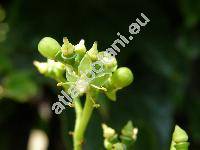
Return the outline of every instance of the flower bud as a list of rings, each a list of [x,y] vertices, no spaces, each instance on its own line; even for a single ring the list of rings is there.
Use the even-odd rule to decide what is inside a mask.
[[[79,43],[80,44],[75,45],[75,52],[78,54],[82,55],[86,52],[86,48],[84,43],[86,42],[82,39]]]
[[[59,62],[55,62],[54,60],[48,60],[48,75],[57,79],[62,79],[63,78],[63,74],[65,71],[65,65]]]
[[[138,129],[133,127],[132,121],[128,121],[127,123],[123,128],[121,132],[122,133],[120,137],[120,138],[122,142],[123,143],[128,146],[128,145],[132,145],[136,140],[137,139]]]
[[[75,85],[77,90],[80,95],[81,95],[87,91],[88,89],[88,85],[89,85],[88,81],[87,81],[83,79],[79,79],[77,80]]]
[[[63,79],[63,74],[65,71],[65,65],[59,62],[56,62],[53,60],[48,59],[47,62],[42,62],[34,61],[34,64],[40,73],[53,78],[61,80],[59,79]]]
[[[35,61],[33,63],[41,74],[45,74],[48,70],[48,64],[45,62],[39,63],[41,62]]]
[[[177,125],[176,124],[175,129],[173,135],[173,140],[175,143],[186,142],[188,140],[188,136],[186,132]]]
[[[109,138],[114,136],[115,134],[115,130],[109,127],[105,124],[102,124],[103,131],[103,135],[105,138]]]
[[[61,48],[61,50],[64,55],[64,56],[68,56],[73,54],[74,50],[74,45],[71,44],[65,36],[63,39],[63,43],[64,43]]]
[[[104,68],[106,72],[109,71],[110,72],[114,72],[117,68],[117,61],[115,57],[111,56],[112,55],[108,53],[105,51],[101,51],[103,52],[99,52],[97,56],[99,61],[101,61],[104,65],[105,68]]]
[[[39,42],[38,47],[39,52],[45,57],[50,59],[54,59],[55,57],[55,56],[60,49],[61,47],[58,42],[54,39],[50,37],[46,37],[44,38]]]
[[[122,130],[123,131],[121,131],[123,136],[131,137],[135,142],[136,138],[137,140],[138,128],[134,128],[132,122],[133,121],[128,121],[127,123]]]
[[[94,43],[91,49],[87,52],[90,57],[93,61],[97,60],[97,56],[98,52],[97,47],[97,42],[94,42]]]
[[[118,68],[113,74],[111,78],[111,83],[115,88],[120,89],[127,86],[132,83],[132,82],[134,78],[132,73],[130,69],[126,67],[120,67],[122,68]]]

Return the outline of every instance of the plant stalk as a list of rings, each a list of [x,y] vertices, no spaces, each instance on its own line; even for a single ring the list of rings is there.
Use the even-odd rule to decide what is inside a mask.
[[[91,97],[89,93],[87,93],[86,96],[86,101],[82,112],[81,109],[79,107],[80,102],[75,103],[76,117],[78,118],[76,118],[74,134],[73,141],[74,139],[74,150],[82,150],[82,146],[84,139],[84,134],[86,129],[92,113],[93,109],[94,109],[92,99],[91,101]]]

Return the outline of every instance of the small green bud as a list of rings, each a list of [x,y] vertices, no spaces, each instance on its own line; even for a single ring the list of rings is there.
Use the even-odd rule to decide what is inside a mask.
[[[76,53],[81,55],[85,54],[86,51],[85,42],[83,39],[78,43],[80,44],[75,45],[75,51]]]
[[[91,59],[92,60],[94,61],[97,60],[97,56],[98,52],[97,47],[97,42],[94,42],[93,46],[92,47],[87,53]]]
[[[132,121],[128,121],[127,123],[123,128],[121,132],[122,133],[120,137],[120,138],[122,142],[123,143],[127,146],[131,146],[136,140],[137,139],[138,129],[133,127]]]
[[[173,134],[173,138],[172,136],[174,142],[176,143],[185,142],[188,140],[188,136],[186,132],[177,125],[176,124],[175,129]]]
[[[73,54],[74,50],[74,45],[71,44],[65,36],[63,39],[63,43],[64,43],[61,48],[61,50],[64,55],[64,56],[68,56]]]
[[[115,86],[113,87],[120,89],[129,85],[133,82],[134,76],[133,78],[133,74],[129,68],[125,67],[120,67],[122,68],[118,68],[113,74],[111,78],[111,84]]]
[[[123,136],[131,137],[135,142],[136,138],[137,140],[138,128],[134,128],[132,122],[133,121],[128,121],[127,123],[122,130],[123,131],[121,131]]]
[[[58,42],[54,39],[50,37],[46,37],[44,38],[39,42],[38,47],[39,52],[45,57],[50,59],[54,59],[56,54],[57,54],[61,47]]]
[[[177,125],[175,127],[174,133],[173,131],[171,146],[170,150],[188,150],[189,144],[190,143],[186,141],[188,141],[188,136],[186,132]]]

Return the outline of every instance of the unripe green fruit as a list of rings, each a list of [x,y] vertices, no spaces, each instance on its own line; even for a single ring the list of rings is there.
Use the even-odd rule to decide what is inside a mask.
[[[50,59],[54,59],[56,54],[57,54],[57,53],[61,48],[60,44],[54,39],[50,37],[46,37],[44,38],[39,42],[38,47],[39,52],[45,57]]]
[[[115,88],[119,88],[119,89],[127,86],[131,84],[132,83],[134,78],[133,75],[132,71],[128,68],[126,67],[120,67],[122,68],[118,68],[113,74],[111,78],[111,83]]]

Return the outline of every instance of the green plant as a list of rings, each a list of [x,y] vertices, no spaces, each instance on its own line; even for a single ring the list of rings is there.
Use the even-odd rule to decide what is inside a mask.
[[[174,133],[173,131],[171,146],[170,150],[188,150],[189,144],[190,143],[186,141],[188,141],[188,136],[186,132],[177,125],[175,127]]]
[[[69,42],[67,38],[63,38],[63,44],[61,47],[58,42],[52,38],[48,37],[44,37],[39,43],[38,47],[39,51],[43,56],[47,58],[47,62],[41,62],[35,61],[34,64],[41,73],[56,80],[58,82],[57,86],[62,86],[67,93],[73,98],[73,102],[70,106],[75,108],[76,116],[74,131],[72,134],[73,135],[74,149],[77,150],[82,150],[82,147],[84,139],[84,135],[91,116],[94,109],[100,106],[99,104],[96,104],[97,97],[99,93],[103,93],[108,96],[111,100],[116,101],[116,92],[132,83],[134,78],[132,73],[130,69],[126,67],[117,68],[117,62],[115,58],[108,53],[98,52],[97,46],[97,42],[94,43],[91,49],[87,51],[84,44],[84,40],[81,40],[79,44],[73,45]],[[130,121],[124,126],[119,137],[115,130],[109,127],[105,124],[102,124],[104,139],[104,147],[109,150],[118,150],[133,149],[133,143],[136,141],[138,129],[133,127],[132,122]],[[172,137],[172,141],[170,150],[188,150],[189,145],[187,133],[178,126],[176,126]],[[82,107],[82,103],[80,98],[84,95],[86,96],[84,107]]]
[[[76,150],[81,150],[84,139],[84,134],[93,111],[95,107],[99,107],[99,104],[96,104],[97,95],[102,92],[106,94],[111,100],[116,101],[116,92],[132,83],[133,79],[133,75],[130,69],[123,67],[117,69],[117,60],[108,53],[98,52],[97,46],[97,42],[94,43],[91,49],[87,51],[82,39],[79,44],[73,45],[69,42],[67,38],[64,38],[62,46],[55,40],[49,37],[44,37],[39,43],[38,47],[39,51],[42,55],[48,59],[47,62],[41,62],[35,61],[34,65],[38,68],[39,72],[45,75],[54,79],[58,82],[58,86],[62,86],[67,93],[70,94],[73,99],[72,107],[75,106],[76,118],[75,125],[73,134],[74,148]],[[122,143],[128,138],[130,141],[130,138],[126,131],[127,130],[131,129],[131,135],[132,133],[132,125],[130,122],[126,125],[128,129],[124,129],[121,136]],[[84,95],[86,95],[86,99],[83,109],[80,99]],[[113,145],[119,147],[120,143],[118,142]]]

